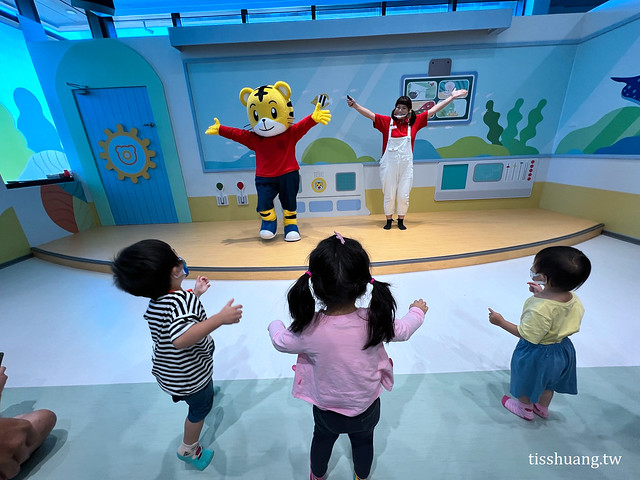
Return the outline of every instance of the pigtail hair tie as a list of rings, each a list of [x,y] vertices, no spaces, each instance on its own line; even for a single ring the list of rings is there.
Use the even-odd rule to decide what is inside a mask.
[[[312,276],[311,272],[308,270],[304,273],[309,276],[310,279]]]
[[[368,282],[373,285],[375,281],[374,277],[371,277],[370,281]]]

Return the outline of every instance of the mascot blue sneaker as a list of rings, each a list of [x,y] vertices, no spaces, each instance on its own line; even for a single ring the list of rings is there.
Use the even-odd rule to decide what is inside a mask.
[[[284,229],[285,241],[290,242],[297,241],[301,239],[298,228],[297,223],[297,211],[292,211],[284,210]]]
[[[265,211],[260,211],[259,213],[262,219],[261,227],[259,235],[262,239],[267,240],[274,238],[276,234],[277,224],[275,208]]]
[[[264,240],[269,240],[275,237],[276,233],[277,225],[277,221],[267,221],[263,220],[261,224],[261,228],[259,233],[260,237]]]
[[[208,127],[205,133],[211,135],[218,135],[241,144],[255,152],[256,164],[255,182],[258,201],[258,212],[262,219],[260,237],[267,240],[275,237],[277,224],[273,200],[278,196],[284,212],[285,240],[289,242],[300,240],[296,216],[297,202],[296,197],[299,190],[299,165],[295,155],[295,145],[312,127],[319,123],[326,125],[332,117],[329,110],[321,108],[323,103],[318,101],[312,114],[295,123],[290,86],[281,80],[272,85],[265,85],[255,88],[245,87],[240,92],[240,102],[246,107],[250,130],[240,129],[221,125],[218,119],[214,117],[214,124]]]

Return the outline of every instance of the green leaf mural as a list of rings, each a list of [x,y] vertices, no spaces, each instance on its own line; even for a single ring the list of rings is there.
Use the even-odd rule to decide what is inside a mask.
[[[503,129],[498,122],[501,115],[494,110],[494,102],[490,99],[486,104],[486,111],[483,117],[483,121],[489,128],[487,138],[494,146],[503,145],[507,150],[506,155],[530,155],[539,153],[538,149],[527,145],[527,142],[535,137],[537,133],[537,127],[543,120],[542,110],[547,104],[547,99],[541,99],[535,108],[530,111],[527,117],[528,122],[525,128],[518,134],[518,125],[524,117],[520,111],[524,103],[524,99],[519,98],[512,109],[507,113],[507,128]]]
[[[10,261],[23,256],[29,255],[31,251],[29,243],[13,207],[9,207],[0,214],[0,245],[2,245],[2,249],[0,249],[0,264]]]
[[[16,128],[14,119],[9,110],[2,104],[0,104],[0,145],[0,171],[5,182],[10,181],[17,180],[27,164],[28,160],[34,152],[28,148],[26,139],[22,133]]]
[[[608,113],[591,126],[574,130],[568,134],[559,142],[555,152],[557,154],[593,154],[600,148],[608,147],[625,138],[632,137],[640,135],[640,107],[624,107]]]
[[[488,143],[480,137],[470,136],[461,138],[449,146],[438,148],[437,151],[442,158],[462,158],[469,157],[492,156],[510,156],[510,151],[502,145],[496,145]]]
[[[517,124],[522,120],[523,116],[520,112],[520,109],[524,103],[524,99],[520,98],[516,102],[514,106],[507,114],[507,126],[502,135],[501,139],[501,143],[511,151],[511,147],[515,142],[515,138],[518,133]]]
[[[541,99],[538,104],[535,108],[531,110],[528,116],[528,123],[526,127],[521,131],[520,136],[520,140],[524,146],[531,139],[535,137],[536,133],[536,126],[542,122],[543,118],[542,114],[542,110],[547,103],[547,99]]]
[[[341,140],[333,138],[321,138],[312,142],[304,151],[301,157],[301,163],[306,165],[321,164],[363,163],[366,162],[375,162],[376,160],[369,156],[357,157],[356,153],[348,144]]]
[[[526,143],[536,136],[536,126],[544,119],[541,112],[547,102],[547,99],[542,99],[535,108],[530,111],[528,115],[528,125],[520,132],[519,139],[512,139],[508,145],[509,151],[511,155],[534,155],[540,153],[537,149],[531,146],[527,146]]]
[[[500,137],[504,130],[504,128],[499,125],[498,121],[500,117],[500,113],[493,111],[494,104],[493,100],[489,100],[486,104],[486,108],[487,110],[483,117],[484,123],[489,127],[489,131],[487,135],[487,139],[494,145],[501,145]]]
[[[76,223],[77,227],[79,231],[83,231],[87,230],[96,226],[92,212],[92,211],[88,203],[74,196],[73,199],[73,210]]]

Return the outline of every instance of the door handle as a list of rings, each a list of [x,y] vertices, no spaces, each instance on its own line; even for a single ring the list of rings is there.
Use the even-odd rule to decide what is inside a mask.
[[[151,122],[152,123],[145,123],[144,126],[146,126],[155,127],[155,123]]]

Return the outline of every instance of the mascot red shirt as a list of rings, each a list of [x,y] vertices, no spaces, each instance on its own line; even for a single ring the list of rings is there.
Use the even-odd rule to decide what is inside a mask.
[[[300,239],[297,223],[297,193],[299,189],[299,166],[295,156],[295,148],[298,141],[317,123],[327,124],[332,119],[329,110],[321,110],[318,102],[313,113],[297,123],[293,123],[293,107],[290,100],[291,92],[289,85],[279,80],[273,85],[262,86],[255,89],[245,88],[240,91],[240,101],[246,108],[252,130],[246,130],[220,125],[218,118],[214,119],[215,123],[207,129],[206,134],[219,135],[237,142],[254,151],[256,155],[256,187],[258,199],[257,210],[262,219],[260,238],[269,239],[276,237],[277,220],[274,204],[274,198],[278,195],[283,208],[285,241],[296,241]]]

